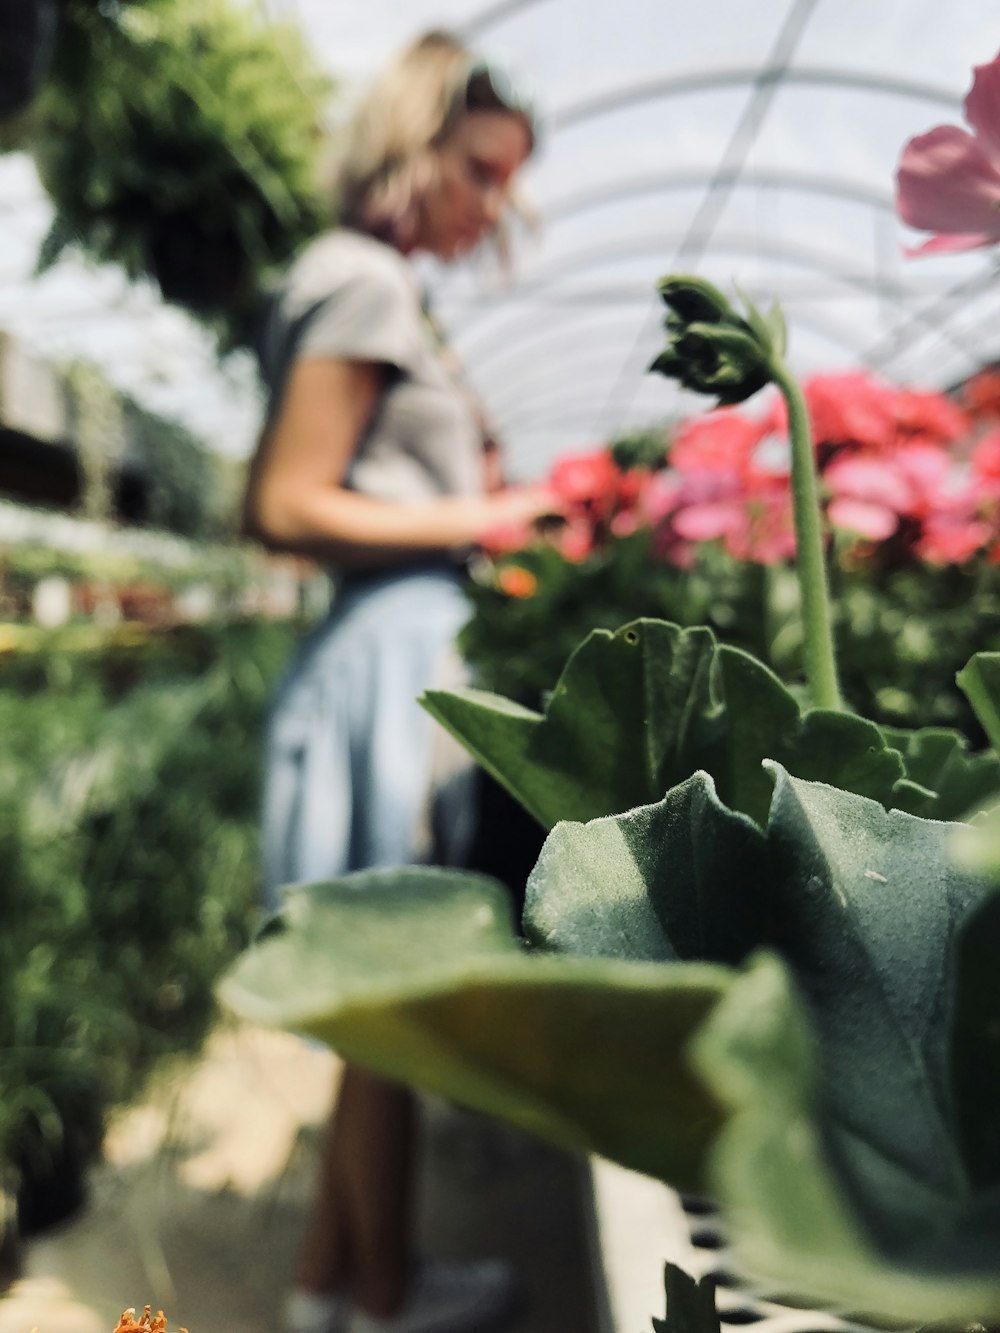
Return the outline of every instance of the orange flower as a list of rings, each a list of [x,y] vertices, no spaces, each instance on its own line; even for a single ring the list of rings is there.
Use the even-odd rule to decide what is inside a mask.
[[[134,1307],[124,1310],[113,1333],[167,1333],[167,1321],[162,1311],[158,1311],[155,1316],[151,1317],[151,1307],[146,1304],[141,1320],[137,1321],[135,1317],[136,1312]],[[187,1333],[187,1329],[180,1329],[177,1333]]]
[[[528,570],[520,566],[512,565],[499,570],[497,576],[498,587],[508,596],[521,599],[530,598],[538,591],[538,581],[535,575]]]

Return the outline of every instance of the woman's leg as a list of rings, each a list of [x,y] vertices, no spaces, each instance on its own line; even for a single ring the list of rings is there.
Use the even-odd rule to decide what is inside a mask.
[[[414,1097],[406,1090],[352,1065],[344,1070],[323,1150],[317,1194],[300,1250],[297,1283],[301,1289],[320,1293],[348,1289],[359,1307],[378,1318],[393,1313],[401,1304],[412,1269],[412,1208],[416,1129]]]

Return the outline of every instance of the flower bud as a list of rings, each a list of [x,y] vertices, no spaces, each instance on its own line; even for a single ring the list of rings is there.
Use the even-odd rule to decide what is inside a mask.
[[[663,352],[655,359],[650,368],[679,381],[685,388],[716,397],[720,405],[734,405],[748,398],[772,380],[771,356],[775,349],[772,328],[777,331],[776,316],[767,321],[747,299],[748,320],[737,314],[725,296],[707,280],[687,275],[672,275],[662,280],[657,286],[669,311],[665,321],[668,343]]]

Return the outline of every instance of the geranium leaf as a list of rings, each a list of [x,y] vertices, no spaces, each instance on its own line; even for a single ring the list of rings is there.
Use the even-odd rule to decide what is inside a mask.
[[[821,710],[803,712],[793,696],[770,670],[739,649],[719,645],[707,628],[684,629],[658,620],[638,620],[615,633],[594,631],[571,657],[543,715],[483,691],[427,692],[421,702],[546,828],[563,819],[583,821],[658,801],[667,790],[700,769],[713,774],[723,801],[763,822],[770,802],[770,781],[760,767],[764,758],[776,758],[793,772],[844,787],[892,804],[910,797],[899,787],[905,776],[901,758],[885,742],[876,726],[852,715]]]
[[[615,632],[595,630],[573,654],[553,692],[544,716],[482,691],[428,691],[420,702],[547,828],[561,819],[585,820],[659,800],[670,787],[700,766],[698,757],[712,741],[718,709],[710,696],[709,677],[716,642],[708,629],[682,630],[660,621],[639,620]]]
[[[956,675],[956,681],[968,698],[994,749],[1000,753],[1000,652],[981,652],[974,655],[963,669]]]
[[[715,773],[721,799],[764,824],[771,801],[772,781],[761,765],[764,758],[774,759],[799,777],[823,782],[894,805],[897,785],[905,775],[901,757],[886,744],[877,726],[851,714],[821,709],[803,710],[777,676],[750,654],[726,645],[719,646],[716,659],[721,698],[725,699],[725,747],[719,747],[722,760]]]
[[[278,923],[240,961],[221,986],[223,1002],[247,1018],[307,1033],[329,1044],[346,1058],[429,1091],[498,1115],[566,1147],[603,1154],[638,1170],[697,1187],[704,1184],[702,1161],[719,1125],[719,1107],[686,1065],[685,1046],[731,981],[725,969],[699,965],[664,968],[636,962],[527,953],[513,931],[505,891],[486,877],[426,868],[363,872],[335,882],[294,890]]]
[[[788,968],[790,980],[781,978],[772,963],[752,970],[758,991],[736,987],[696,1044],[698,1068],[736,1113],[714,1159],[717,1189],[734,1208],[752,1267],[875,1312],[910,1318],[1000,1311],[996,1250],[1000,1235],[1000,1195],[992,1177],[1000,1157],[992,1119],[996,1103],[984,1100],[1000,1077],[1000,1066],[978,1067],[985,1027],[997,1009],[992,928],[977,939],[974,920],[962,936],[965,952],[948,947],[973,910],[990,897],[990,884],[955,867],[949,849],[955,826],[917,818],[822,784],[799,781],[778,769],[768,832],[773,864],[769,944]],[[797,1015],[794,991],[806,1005]]]
[[[738,1261],[750,1272],[791,1288],[896,1321],[1000,1315],[995,1256],[977,1267],[967,1261],[898,1263],[872,1242],[863,1218],[868,1195],[857,1196],[841,1173],[836,1151],[829,1142],[818,1050],[795,984],[776,956],[761,956],[729,991],[693,1044],[693,1061],[732,1112],[712,1157],[713,1188],[726,1205]],[[922,1223],[913,1240],[935,1242],[942,1227],[938,1194],[927,1191]],[[873,1169],[869,1185],[889,1187]]]
[[[1000,792],[1000,758],[993,752],[970,753],[966,739],[959,732],[944,728],[927,728],[908,730],[883,726],[881,730],[888,744],[900,752],[907,777],[914,784],[912,800],[905,802],[901,799],[896,802],[912,813],[931,818],[950,820],[966,817],[972,808]]]
[[[966,920],[958,936],[956,965],[958,984],[952,1024],[951,1064],[959,1131],[966,1161],[978,1185],[1000,1185],[1000,1117],[996,1114],[1000,1101],[1000,986],[997,975],[997,960],[1000,956],[1000,894],[994,893]]]
[[[662,802],[585,824],[562,822],[550,834],[527,885],[524,925],[529,936],[550,948],[570,953],[667,961],[686,958],[738,964],[766,938],[769,865],[764,835],[752,820],[720,803],[710,776],[699,772],[670,791]]]

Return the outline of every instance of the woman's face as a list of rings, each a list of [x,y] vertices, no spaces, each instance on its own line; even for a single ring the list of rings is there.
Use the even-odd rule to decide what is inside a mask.
[[[463,116],[447,140],[436,150],[434,177],[421,198],[415,248],[426,250],[449,262],[473,249],[497,224],[503,212],[512,178],[532,149],[528,128],[520,117],[505,112],[475,110]]]

